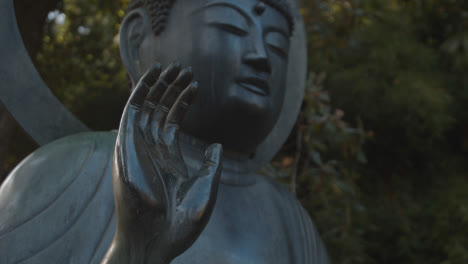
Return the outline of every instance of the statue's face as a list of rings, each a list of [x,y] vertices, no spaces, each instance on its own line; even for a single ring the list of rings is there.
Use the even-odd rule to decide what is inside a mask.
[[[183,66],[192,66],[195,80],[199,82],[200,92],[182,124],[184,131],[206,141],[222,143],[227,150],[246,153],[251,153],[272,129],[281,111],[285,89],[289,44],[289,31],[287,19],[277,10],[256,0],[177,0],[172,8],[166,29],[158,36],[149,37],[144,42],[140,51],[148,67],[155,61],[159,61],[164,66],[175,60],[179,60]],[[262,11],[261,4],[266,8]]]

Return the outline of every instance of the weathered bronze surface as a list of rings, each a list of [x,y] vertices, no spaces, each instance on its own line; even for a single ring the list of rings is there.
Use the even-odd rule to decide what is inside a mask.
[[[277,150],[291,128],[301,100],[300,86],[305,68],[302,59],[304,44],[300,37],[302,26],[295,3],[283,0],[192,0],[156,1],[152,3],[133,1],[121,27],[121,55],[134,87],[124,112],[118,132],[89,132],[63,138],[45,146],[33,153],[16,168],[0,188],[0,263],[329,263],[325,248],[308,215],[295,198],[284,188],[255,173]]]

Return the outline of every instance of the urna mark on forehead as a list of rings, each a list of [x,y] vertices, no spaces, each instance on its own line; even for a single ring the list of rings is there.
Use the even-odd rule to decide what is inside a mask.
[[[263,1],[253,0],[198,0],[200,4],[195,4],[189,11],[185,10],[188,16],[195,15],[206,10],[213,11],[207,16],[208,21],[216,20],[216,17],[222,17],[221,20],[244,21],[243,24],[254,24],[256,20],[263,20],[262,24],[268,28],[283,34],[287,39],[291,33],[288,26],[287,18],[271,6],[267,6]]]
[[[151,20],[152,28],[155,35],[159,35],[165,29],[173,4],[177,2],[189,1],[193,3],[196,0],[131,0],[127,9],[127,13],[134,9],[142,7],[148,10]],[[267,7],[269,6],[279,11],[286,19],[288,24],[290,35],[293,32],[295,23],[289,2],[290,0],[245,0],[251,3],[255,12],[259,15],[263,14]],[[202,2],[234,2],[227,0],[207,0]],[[241,1],[233,1],[236,2],[243,2]]]

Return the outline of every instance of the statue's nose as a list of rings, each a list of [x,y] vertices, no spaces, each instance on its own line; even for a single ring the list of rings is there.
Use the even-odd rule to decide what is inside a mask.
[[[244,55],[243,62],[251,67],[255,70],[259,72],[265,72],[269,74],[271,73],[271,65],[263,40],[257,40],[253,43],[251,50]]]

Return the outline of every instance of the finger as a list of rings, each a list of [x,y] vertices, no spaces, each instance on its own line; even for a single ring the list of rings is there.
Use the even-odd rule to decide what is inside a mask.
[[[155,63],[141,79],[140,78],[139,84],[145,86],[146,89],[149,89],[149,92],[147,92],[146,97],[147,98],[149,93],[151,93],[151,88],[148,88],[153,86],[158,79],[161,73],[161,64],[159,63]],[[147,122],[152,111],[148,111],[149,109],[148,105],[146,100],[145,100],[141,108],[141,113],[139,116],[139,124],[141,128],[144,128],[144,126]]]
[[[222,146],[219,144],[211,144],[208,148],[205,155],[205,160],[201,168],[194,177],[195,181],[192,186],[181,186],[182,192],[178,193],[182,201],[179,207],[181,212],[191,212],[189,215],[193,223],[206,224],[213,209],[216,199],[217,192],[220,180],[222,164]],[[184,195],[184,189],[189,189]]]
[[[177,61],[175,61],[162,73],[158,81],[154,85],[154,83],[150,86],[151,88],[149,92],[143,105],[142,110],[145,114],[145,118],[142,119],[142,126],[145,127],[148,125],[149,117],[152,115],[157,103],[161,100],[162,95],[166,92],[168,86],[176,79],[179,74],[180,70],[180,63]]]
[[[193,82],[186,88],[185,88],[170,111],[168,115],[167,120],[166,122],[176,124],[180,124],[184,117],[186,113],[196,96],[198,92],[198,84],[197,82]]]
[[[167,89],[159,103],[156,107],[151,122],[153,126],[152,130],[153,136],[155,138],[159,136],[160,128],[163,127],[168,113],[177,98],[183,90],[191,82],[192,78],[192,73],[191,66],[181,71],[177,78]]]
[[[171,109],[174,103],[179,96],[182,91],[189,85],[192,80],[193,76],[191,67],[188,67],[182,71],[178,76],[176,80],[169,86],[167,90],[164,94],[159,103],[159,105],[160,105],[167,108],[167,109]]]
[[[159,63],[156,63],[146,72],[137,84],[134,89],[129,99],[128,104],[133,106],[139,109],[144,102],[150,89],[149,87],[153,85],[159,75],[160,71],[161,71],[161,67]]]
[[[164,142],[169,146],[173,146],[175,141],[177,138],[177,134],[181,123],[187,111],[195,98],[198,91],[198,82],[192,82],[187,88],[183,90],[179,97],[170,111],[167,116],[166,121],[163,133],[162,131]]]
[[[166,70],[162,73],[159,79],[156,83],[150,90],[144,104],[142,108],[143,115],[140,121],[140,126],[147,132],[144,134],[151,135],[151,121],[156,104],[159,102],[162,96],[166,91],[168,86],[176,79],[180,72],[180,62],[174,61]]]
[[[178,76],[181,70],[181,66],[179,62],[175,61],[162,73],[159,79],[154,87],[152,87],[147,97],[147,101],[149,101],[153,103],[153,104],[157,104],[160,100],[162,96],[165,92],[170,84],[173,83]]]
[[[161,64],[157,62],[147,71],[147,73],[142,79],[145,84],[149,87],[153,86],[158,79],[161,73]]]
[[[137,84],[133,90],[130,96],[122,116],[119,128],[119,137],[127,133],[133,133],[134,127],[138,126],[140,117],[140,109],[149,91],[149,87],[147,84],[152,82],[154,83],[155,76],[159,75],[160,69],[160,65],[156,64],[150,69],[146,72]]]
[[[149,81],[152,81],[151,85],[148,86],[151,88],[142,107],[142,113],[140,117],[140,127],[144,130],[149,130],[149,124],[155,108],[155,104],[159,101],[161,97],[167,89],[168,85],[174,81],[178,75],[180,71],[180,62],[174,61],[163,73],[153,76],[157,78]]]
[[[161,96],[163,95],[167,88],[168,84],[172,83],[176,78],[180,71],[180,64],[178,61],[174,61],[162,74],[161,71],[161,64],[157,63],[153,66],[153,68],[157,67],[158,69],[153,71],[149,71],[153,72],[144,78],[143,77],[143,82],[149,87],[151,87],[141,108],[140,121],[139,120],[140,127],[144,130],[148,128],[148,125],[155,108],[155,102],[158,102]]]

